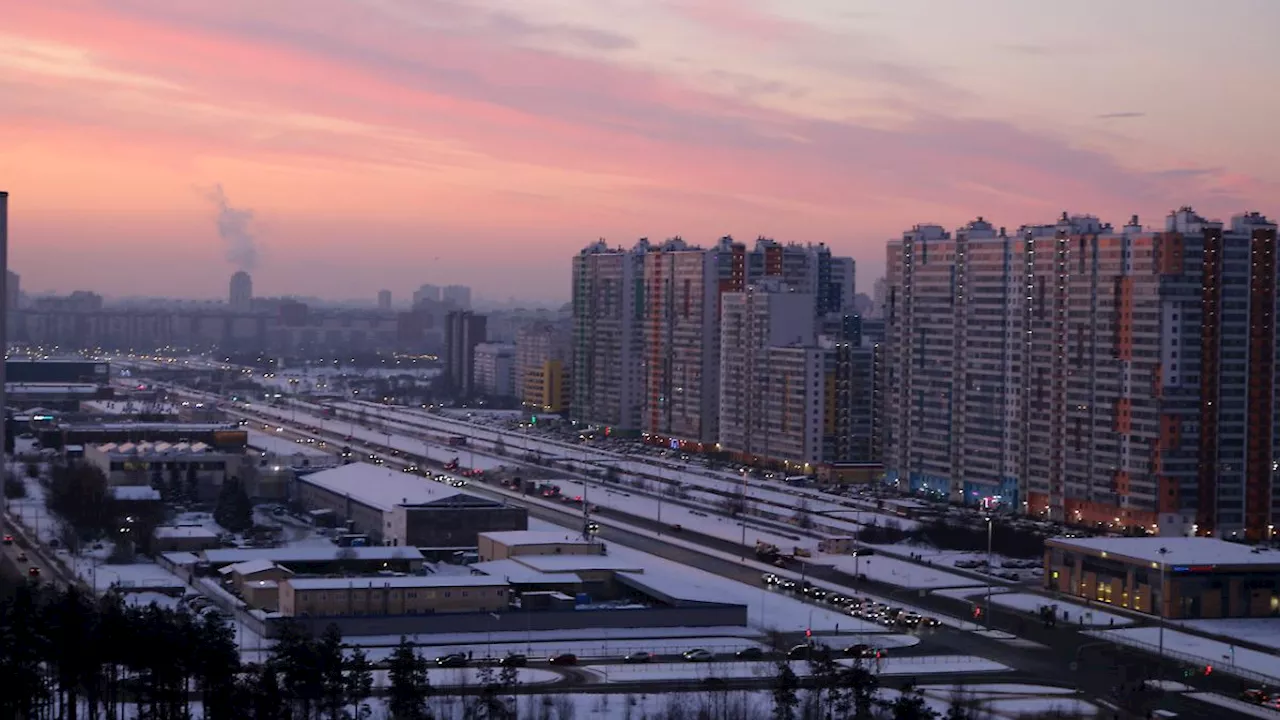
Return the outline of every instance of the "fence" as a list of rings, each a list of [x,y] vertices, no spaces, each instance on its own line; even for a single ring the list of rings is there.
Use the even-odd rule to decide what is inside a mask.
[[[726,604],[693,607],[604,610],[580,610],[492,613],[444,613],[432,615],[392,616],[271,618],[266,622],[265,637],[276,637],[284,623],[292,621],[316,633],[322,632],[331,624],[336,625],[344,636],[379,635],[406,635],[444,633],[513,633],[551,630],[584,629],[747,626],[747,606]]]
[[[1231,662],[1229,657],[1208,657],[1172,650],[1167,645],[1162,649],[1157,645],[1137,640],[1117,632],[1088,632],[1087,635],[1109,642],[1135,648],[1159,656],[1184,662],[1197,666],[1210,665],[1217,672],[1221,672],[1265,685],[1274,685],[1280,682],[1280,673],[1270,675],[1243,668]]]

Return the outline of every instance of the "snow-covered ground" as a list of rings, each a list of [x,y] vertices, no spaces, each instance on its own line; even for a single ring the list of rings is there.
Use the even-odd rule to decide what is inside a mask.
[[[933,566],[924,566],[878,553],[872,556],[862,557],[822,554],[815,561],[833,565],[841,571],[851,574],[857,572],[872,580],[912,589],[932,589],[983,586],[981,581],[950,573],[941,567]]]
[[[1196,664],[1212,665],[1215,671],[1247,676],[1258,675],[1280,683],[1280,656],[1237,647],[1230,643],[1204,638],[1167,628],[1163,631],[1165,655]],[[1139,627],[1108,631],[1095,631],[1087,634],[1106,640],[1139,647],[1153,652],[1159,645],[1160,627]]]
[[[692,680],[709,678],[734,679],[771,677],[777,674],[777,663],[760,660],[756,662],[678,663],[661,663],[626,665],[590,666],[584,668],[608,682],[638,682],[668,680]],[[868,664],[881,676],[984,673],[1007,671],[1007,666],[980,657],[947,655],[897,658],[891,657]],[[811,665],[805,661],[791,661],[790,666],[799,677],[811,674]],[[837,660],[842,664],[854,664],[854,660]]]
[[[1223,717],[1230,717],[1241,718],[1246,716],[1274,720],[1278,717],[1278,713],[1274,710],[1237,699],[1213,693],[1187,693],[1187,697],[1231,711],[1231,716],[1224,715]]]
[[[1039,608],[1046,605],[1057,605],[1058,621],[1070,624],[1097,627],[1121,627],[1133,624],[1132,620],[1125,616],[1105,611],[1099,605],[1087,606],[1082,604],[1026,593],[1006,593],[992,596],[992,600],[994,604],[1035,614],[1039,612]]]
[[[1171,622],[1171,625],[1187,627],[1203,633],[1213,634],[1228,639],[1233,638],[1280,650],[1280,620],[1273,618],[1233,618],[1229,619],[1195,620]]]
[[[762,647],[759,643],[746,639],[727,637],[650,638],[610,639],[606,638],[592,639],[540,641],[516,640],[488,643],[485,637],[473,637],[468,643],[422,645],[417,649],[424,657],[433,658],[456,652],[471,653],[473,657],[502,657],[511,653],[525,654],[532,658],[546,658],[565,653],[575,654],[580,660],[620,659],[633,652],[650,652],[656,656],[677,659],[687,650],[701,648],[720,656],[731,657],[738,651],[751,647]],[[394,651],[394,647],[364,648],[371,662],[389,658]]]
[[[989,589],[985,586],[942,589],[932,591],[932,594],[944,597],[959,599],[985,598]],[[991,595],[1012,592],[1012,588],[1000,585],[993,585],[990,589]]]

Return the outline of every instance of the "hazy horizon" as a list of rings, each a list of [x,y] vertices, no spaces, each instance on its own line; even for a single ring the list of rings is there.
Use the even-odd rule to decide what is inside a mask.
[[[955,227],[981,214],[998,226],[1052,221],[1065,209],[1121,224],[1134,213],[1153,226],[1171,209],[1188,203],[1215,219],[1248,209],[1279,215],[1280,154],[1271,125],[1280,108],[1270,44],[1254,37],[1280,20],[1280,4],[1263,0],[1134,0],[1122,4],[1093,0],[1050,6],[1013,0],[854,2],[850,0],[523,0],[280,0],[181,5],[161,0],[11,2],[0,35],[0,185],[10,196],[10,266],[32,291],[89,289],[107,295],[226,297],[228,277],[241,265],[252,268],[255,294],[369,298],[386,287],[400,303],[422,283],[471,285],[478,296],[556,304],[569,298],[570,255],[602,236],[615,246],[676,235],[705,246],[724,234],[826,244],[857,259],[859,292],[884,273],[884,241],[919,222]]]

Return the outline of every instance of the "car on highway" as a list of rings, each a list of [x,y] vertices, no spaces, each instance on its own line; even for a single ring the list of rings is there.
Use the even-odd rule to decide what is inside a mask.
[[[557,655],[553,656],[548,659],[548,663],[551,665],[560,666],[572,666],[577,664],[577,658],[575,654],[571,653],[562,653]]]
[[[797,585],[796,581],[789,579],[782,579],[779,584],[780,588],[787,591],[794,591],[797,589]]]
[[[436,658],[436,663],[438,667],[453,668],[466,667],[469,661],[466,653],[455,652]]]
[[[21,550],[17,555],[17,562],[28,562],[28,557],[26,553]]]
[[[505,667],[525,667],[528,663],[528,659],[526,655],[519,653],[510,653],[501,660],[501,665]]]
[[[813,658],[817,658],[829,655],[831,651],[828,646],[817,644],[800,644],[792,647],[787,653],[787,658],[793,660],[805,660]]]
[[[37,578],[41,576],[41,571],[39,567],[33,566],[28,568],[28,576],[32,578]]]
[[[875,649],[868,645],[863,643],[858,643],[843,648],[843,655],[847,657],[858,658],[874,658],[876,653]]]
[[[762,582],[767,586],[774,586],[779,584],[780,578],[775,574],[771,573],[767,573],[762,576]]]
[[[696,648],[683,652],[682,657],[689,662],[709,662],[714,660],[715,655],[709,651],[701,648]]]
[[[654,657],[652,653],[645,651],[637,651],[627,654],[623,659],[624,663],[635,664],[649,663],[653,661]]]
[[[761,660],[764,656],[763,650],[759,647],[753,647],[755,646],[741,649],[735,653],[735,658],[741,660]]]
[[[940,627],[942,623],[939,619],[932,617],[923,617],[920,622],[920,626],[926,628],[935,628]]]
[[[12,545],[14,542],[14,537],[10,534],[6,534],[3,538],[3,545]]]

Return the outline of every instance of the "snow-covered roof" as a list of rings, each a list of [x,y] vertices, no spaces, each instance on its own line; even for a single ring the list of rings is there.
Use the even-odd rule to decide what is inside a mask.
[[[1192,537],[1094,537],[1090,538],[1052,538],[1048,542],[1057,547],[1096,554],[1105,554],[1140,562],[1173,565],[1280,565],[1280,550],[1260,549],[1215,538]],[[1162,554],[1161,549],[1168,551]]]
[[[581,582],[581,577],[571,572],[543,572],[535,569],[513,559],[505,559],[470,564],[470,568],[485,575],[504,579],[513,584],[576,584]]]
[[[155,529],[154,536],[157,538],[165,538],[169,539],[180,538],[209,539],[215,539],[219,536],[216,531],[200,526],[160,526]]]
[[[543,531],[526,530],[522,531],[497,531],[480,533],[479,535],[507,546],[561,544],[590,544],[579,535],[567,530],[563,532],[555,531]]]
[[[122,486],[112,486],[111,491],[114,498],[120,501],[157,501],[161,500],[161,493],[153,487],[146,486],[120,485]]]
[[[188,552],[168,552],[162,553],[161,557],[168,562],[176,566],[181,566],[194,565],[199,562],[199,558],[196,554]]]
[[[457,489],[441,483],[434,482],[413,474],[365,463],[351,463],[340,467],[309,474],[298,479],[299,483],[314,486],[384,512],[390,512],[395,506],[428,504],[464,494]]]
[[[236,563],[219,569],[218,572],[225,575],[233,573],[243,575],[248,575],[281,567],[269,559],[261,558]],[[287,568],[279,568],[287,572]]]
[[[417,548],[402,546],[387,546],[341,547],[316,547],[233,549],[217,549],[203,551],[205,561],[215,566],[224,566],[261,558],[287,566],[291,562],[318,562],[337,561],[341,552],[342,557],[355,561],[388,561],[392,560],[423,561],[423,555]]]
[[[509,584],[503,578],[479,575],[429,575],[427,576],[367,576],[343,578],[290,578],[284,582],[296,590],[331,590],[365,588],[442,588],[505,587]]]
[[[605,555],[521,555],[511,559],[539,571],[552,573],[561,572],[584,572],[605,570],[617,572],[625,572],[644,573],[644,566]]]

